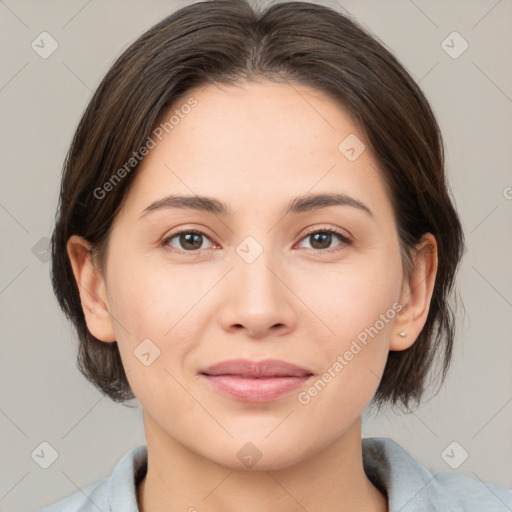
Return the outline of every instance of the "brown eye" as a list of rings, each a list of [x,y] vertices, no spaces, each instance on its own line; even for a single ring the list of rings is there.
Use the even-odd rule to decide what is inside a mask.
[[[348,237],[333,229],[327,229],[323,230],[319,230],[313,231],[305,235],[302,240],[311,239],[311,249],[326,252],[331,252],[343,249],[343,247],[352,243],[352,242]],[[331,248],[331,243],[337,238],[343,242],[334,248]]]
[[[190,230],[185,230],[173,234],[168,237],[163,241],[162,245],[169,245],[180,250],[184,252],[195,252],[206,248],[202,247],[204,238],[210,240],[205,233],[200,231]],[[170,242],[175,239],[176,239],[179,246],[177,247]]]

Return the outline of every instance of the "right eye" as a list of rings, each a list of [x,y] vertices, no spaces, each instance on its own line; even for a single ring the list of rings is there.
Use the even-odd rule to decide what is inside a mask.
[[[163,240],[162,246],[167,247],[172,247],[177,249],[181,252],[198,252],[204,249],[202,246],[204,238],[211,240],[206,234],[201,231],[195,230],[181,230],[170,235]],[[181,245],[181,248],[175,246],[170,242],[176,238],[177,243]]]

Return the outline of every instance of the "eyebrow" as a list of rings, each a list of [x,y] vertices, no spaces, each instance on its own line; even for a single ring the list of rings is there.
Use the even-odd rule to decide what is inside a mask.
[[[186,209],[191,209],[223,216],[233,217],[235,213],[227,204],[217,199],[208,196],[188,195],[170,195],[152,203],[142,211],[141,217],[156,210],[171,208]],[[374,217],[372,212],[365,204],[358,200],[345,194],[327,193],[322,193],[318,194],[309,194],[297,197],[289,202],[284,211],[283,216],[290,214],[297,214],[317,210],[331,206],[348,206],[356,208],[367,213],[370,217]]]

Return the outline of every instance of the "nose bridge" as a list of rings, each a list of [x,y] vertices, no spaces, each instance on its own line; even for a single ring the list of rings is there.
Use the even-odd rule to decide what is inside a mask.
[[[256,237],[260,238],[264,235],[248,235],[236,246],[233,262],[234,267],[230,277],[231,282],[235,289],[228,294],[230,298],[228,303],[223,304],[223,311],[222,318],[226,328],[243,326],[255,337],[263,336],[268,329],[277,326],[290,328],[294,321],[294,313],[291,293],[282,281],[283,266],[279,260],[278,248],[270,246],[273,236],[264,236],[264,241],[260,242]]]
[[[260,242],[254,235],[248,235],[236,246],[235,270],[240,287],[240,293],[239,297],[243,299],[247,297],[252,301],[252,308],[264,310],[272,306],[272,302],[276,300],[276,295],[282,295],[282,291],[280,288],[282,285],[275,275],[278,271],[279,265],[275,247],[270,246],[272,237],[266,237],[264,241]],[[261,236],[256,236],[261,240]]]

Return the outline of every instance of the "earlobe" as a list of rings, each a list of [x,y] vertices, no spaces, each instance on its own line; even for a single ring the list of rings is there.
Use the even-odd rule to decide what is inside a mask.
[[[390,350],[399,351],[409,348],[416,340],[424,326],[427,319],[434,288],[438,265],[437,248],[436,240],[432,234],[425,233],[416,248],[413,258],[413,267],[410,277],[404,281],[400,303],[403,307],[396,318],[390,342]]]
[[[91,244],[82,237],[73,234],[68,241],[67,246],[67,250],[77,285],[84,314],[87,326],[92,335],[98,339],[107,342],[111,342],[116,341],[116,337],[113,323],[109,308],[104,276],[96,267],[92,259]]]

